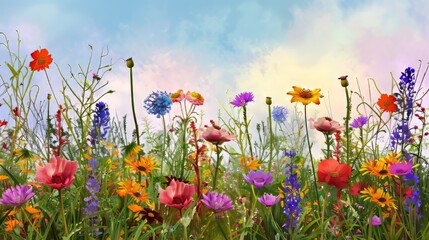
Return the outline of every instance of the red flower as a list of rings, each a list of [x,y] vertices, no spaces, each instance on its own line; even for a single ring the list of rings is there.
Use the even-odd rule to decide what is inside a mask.
[[[30,54],[33,59],[34,60],[30,62],[30,67],[32,71],[38,71],[43,70],[50,67],[49,66],[53,60],[47,49],[43,49],[39,50],[41,51],[37,50]]]
[[[347,164],[339,164],[337,160],[331,158],[331,159],[321,161],[318,166],[318,182],[324,182],[328,184],[329,185],[334,186],[340,189],[345,187],[349,184],[349,179],[351,176],[352,171],[350,166]]]
[[[392,95],[382,94],[378,100],[377,104],[380,108],[382,110],[388,112],[395,112],[397,109],[397,105],[395,104],[396,98]]]
[[[354,196],[360,196],[360,191],[364,190],[367,185],[366,183],[362,182],[357,182],[355,183],[351,186],[350,186],[349,190],[351,195]]]
[[[6,126],[8,122],[5,120],[0,120],[0,127]]]
[[[18,107],[14,107],[16,108],[12,109],[14,115],[18,117],[20,116],[19,112],[19,108]]]
[[[159,201],[162,203],[174,208],[181,209],[189,206],[192,202],[193,201],[192,196],[195,192],[195,188],[193,184],[188,184],[172,179],[174,180],[171,180],[170,184],[165,190],[160,188],[159,191]]]
[[[66,188],[70,186],[73,182],[75,178],[74,175],[77,170],[77,161],[70,161],[53,156],[48,164],[44,167],[36,166],[36,181],[43,183],[55,189],[61,190],[62,188]]]

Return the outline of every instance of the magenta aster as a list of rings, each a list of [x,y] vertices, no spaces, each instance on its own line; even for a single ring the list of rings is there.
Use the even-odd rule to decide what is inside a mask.
[[[412,166],[413,166],[411,161],[407,162],[401,162],[394,164],[392,164],[389,168],[391,174],[399,176],[407,175],[408,173],[412,172]]]
[[[247,103],[255,101],[254,100],[254,96],[252,92],[244,92],[235,96],[234,100],[230,102],[234,107],[242,107],[247,105]]]
[[[234,207],[231,200],[227,195],[214,192],[208,192],[207,194],[203,194],[203,199],[200,201],[202,202],[210,209],[211,209],[216,212],[222,212],[230,210],[234,208]]]
[[[264,194],[262,197],[258,198],[258,201],[262,204],[266,206],[272,206],[279,202],[280,200],[280,196],[275,196],[271,194],[265,193]]]
[[[19,206],[25,203],[34,196],[34,194],[32,190],[32,188],[25,184],[26,185],[16,185],[18,186],[8,188],[7,190],[3,192],[2,197],[0,200],[0,204],[3,204],[8,205],[14,207]]]
[[[256,171],[250,171],[248,175],[243,175],[244,179],[249,183],[253,185],[258,189],[269,184],[273,181],[273,177],[271,176],[269,172],[265,173],[260,170]]]
[[[365,125],[368,121],[368,117],[364,116],[360,116],[356,118],[355,118],[351,124],[350,125],[351,127],[356,129],[359,128],[360,128]]]

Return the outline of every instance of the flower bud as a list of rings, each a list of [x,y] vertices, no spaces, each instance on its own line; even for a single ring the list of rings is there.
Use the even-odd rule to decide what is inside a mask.
[[[266,103],[267,105],[271,105],[272,103],[271,97],[266,97]]]
[[[133,58],[129,58],[126,60],[126,64],[128,68],[133,68],[134,67],[134,63],[132,59]]]
[[[347,79],[348,75],[345,75],[338,78],[339,80],[340,78],[341,86],[343,87],[347,87],[349,84]]]
[[[52,95],[50,94],[49,95],[48,93],[47,98],[49,101],[52,97]]]

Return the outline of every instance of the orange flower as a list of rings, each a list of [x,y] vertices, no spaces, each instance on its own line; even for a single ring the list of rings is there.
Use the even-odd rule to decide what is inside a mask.
[[[395,104],[396,98],[392,95],[382,94],[378,100],[377,104],[380,108],[382,110],[388,112],[395,112],[397,109],[397,105]]]
[[[255,171],[261,166],[263,166],[263,164],[260,164],[258,160],[256,159],[251,160],[251,158],[245,157],[241,157],[240,160],[240,165],[241,165],[247,169]]]
[[[293,91],[288,92],[287,94],[292,96],[291,102],[300,102],[305,105],[307,105],[311,103],[312,102],[318,105],[320,104],[319,98],[322,98],[323,96],[324,95],[320,94],[321,89],[319,88],[313,90],[305,89],[299,87],[293,86]]]
[[[193,104],[198,106],[199,105],[203,105],[204,103],[204,98],[200,93],[196,92],[190,92],[188,91],[185,96],[186,100],[187,100]]]
[[[328,184],[329,185],[337,187],[339,189],[343,188],[347,186],[352,173],[351,167],[347,164],[339,164],[337,160],[331,158],[331,159],[321,161],[318,166],[318,182],[324,182]]]
[[[30,67],[32,71],[38,71],[43,70],[50,67],[49,66],[53,60],[47,49],[43,49],[39,50],[41,51],[37,50],[30,54],[33,59],[34,60],[30,62]]]
[[[127,161],[126,159],[126,162],[134,171],[142,174],[146,176],[151,173],[153,173],[154,169],[157,169],[156,165],[157,167],[158,162],[155,161],[154,157],[146,156],[140,156],[140,159],[137,161]]]
[[[5,231],[10,232],[12,232],[15,228],[20,222],[19,221],[15,219],[13,219],[3,222],[8,226],[5,229]]]
[[[172,94],[171,95],[170,97],[173,103],[176,102],[181,102],[185,97],[184,91],[181,89],[178,90],[178,91]]]

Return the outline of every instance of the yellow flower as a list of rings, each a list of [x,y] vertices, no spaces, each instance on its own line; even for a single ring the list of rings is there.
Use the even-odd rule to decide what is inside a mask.
[[[362,165],[359,171],[363,174],[361,175],[365,175],[369,173],[373,172],[374,168],[375,168],[376,162],[375,160],[368,160],[368,162],[366,162],[362,163]]]
[[[256,171],[260,166],[263,166],[263,164],[260,164],[258,160],[255,159],[248,162],[249,159],[250,161],[250,158],[246,157],[241,157],[240,160],[240,164],[247,169],[250,170]]]
[[[122,149],[124,153],[124,155],[130,158],[132,158],[138,154],[141,150],[141,146],[134,142],[133,142],[128,145],[122,147]]]
[[[4,175],[0,175],[0,181],[4,181],[4,180],[8,179],[8,176]]]
[[[377,189],[376,192],[371,194],[371,201],[376,203],[380,206],[383,207],[387,206],[392,208],[397,209],[395,204],[390,194],[386,192],[385,192],[381,189]]]
[[[293,91],[288,92],[287,94],[292,96],[291,102],[300,102],[305,105],[307,105],[311,103],[312,102],[318,105],[320,104],[319,98],[322,98],[323,96],[324,95],[320,94],[321,89],[319,88],[313,90],[305,89],[299,87],[293,86]]]
[[[131,180],[132,179],[127,179],[127,181],[122,181],[118,183],[119,186],[117,190],[116,191],[118,195],[122,197],[126,196],[130,191],[131,193],[132,186],[133,188],[133,184]]]
[[[377,161],[375,165],[370,174],[373,175],[374,175],[382,179],[383,179],[386,177],[387,177],[391,178],[392,176],[389,169],[389,164],[387,164],[383,161]]]
[[[148,194],[143,186],[137,183],[134,183],[132,187],[132,188],[128,194],[134,198],[137,202],[149,202],[149,198]]]
[[[379,161],[382,161],[390,166],[390,165],[395,164],[400,162],[398,158],[399,158],[401,154],[399,152],[398,154],[396,153],[391,152],[384,158],[380,158]]]
[[[126,161],[126,163],[130,165],[131,169],[138,173],[140,173],[146,176],[147,175],[154,172],[152,171],[155,169],[157,169],[156,166],[158,164],[155,160],[154,157],[146,156],[140,156],[140,160],[136,161]]]

